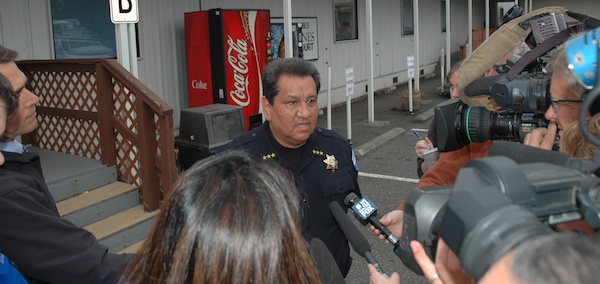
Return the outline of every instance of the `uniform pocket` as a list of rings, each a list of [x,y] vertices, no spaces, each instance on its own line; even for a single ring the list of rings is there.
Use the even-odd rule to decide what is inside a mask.
[[[334,172],[328,172],[324,174],[320,180],[321,188],[322,186],[324,196],[328,197],[335,194],[346,194],[351,191],[355,191],[356,187],[352,177],[350,173],[346,171],[338,171]]]

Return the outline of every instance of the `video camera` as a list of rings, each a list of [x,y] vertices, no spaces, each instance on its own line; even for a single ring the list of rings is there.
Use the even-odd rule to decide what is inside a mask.
[[[487,95],[503,108],[499,110],[489,110],[483,107],[473,107],[466,105],[459,100],[453,100],[439,104],[434,109],[438,151],[443,152],[454,151],[472,142],[483,142],[489,140],[503,140],[523,142],[526,135],[538,127],[547,127],[548,121],[544,118],[544,114],[550,105],[550,80],[544,69],[549,58],[548,54],[543,55],[528,63],[515,77],[506,75],[521,59],[530,60],[522,58],[521,54],[512,54],[505,64],[496,64],[496,70],[502,75],[479,78],[470,83],[465,89],[465,95],[471,97]],[[533,46],[567,28],[564,16],[551,14],[532,19],[529,23],[532,27],[533,33],[528,42]],[[538,26],[545,26],[542,31]]]
[[[406,199],[404,215],[403,233],[400,239],[400,257],[406,266],[420,274],[420,269],[413,257],[408,243],[412,240],[417,240],[423,244],[429,256],[434,259],[438,241],[441,237],[459,257],[463,267],[469,274],[478,279],[503,255],[518,244],[530,237],[550,232],[559,224],[584,219],[590,227],[596,230],[600,229],[600,178],[590,173],[589,165],[578,159],[570,160],[568,167],[544,163],[518,164],[506,157],[496,156],[472,161],[462,168],[454,186],[415,191]]]
[[[486,77],[476,80],[470,85],[479,84],[490,86],[488,93],[503,109],[491,111],[483,107],[471,107],[463,103],[458,99],[452,99],[437,105],[434,109],[434,116],[436,129],[438,148],[440,152],[454,151],[472,142],[484,142],[488,140],[503,140],[523,142],[526,135],[538,127],[545,127],[549,124],[544,117],[544,113],[550,105],[549,86],[549,80],[544,73],[525,73],[522,77],[512,80],[508,80],[505,75]],[[471,91],[468,87],[464,90],[468,95]],[[478,85],[472,88],[480,88]]]
[[[579,117],[579,125],[585,137],[596,145],[596,162],[570,158],[563,164],[536,163],[518,164],[507,157],[499,156],[473,160],[460,170],[457,180],[453,186],[414,191],[406,200],[403,230],[396,252],[405,265],[417,273],[422,273],[414,258],[408,242],[416,240],[423,244],[430,258],[434,259],[440,237],[460,259],[463,268],[478,281],[498,259],[518,244],[531,237],[556,231],[561,224],[582,220],[597,234],[600,230],[600,160],[600,139],[590,132],[586,119],[588,113],[592,113],[600,96],[600,75],[598,61],[600,50],[600,27],[570,40],[565,49],[569,63],[569,67],[589,92],[585,94]]]

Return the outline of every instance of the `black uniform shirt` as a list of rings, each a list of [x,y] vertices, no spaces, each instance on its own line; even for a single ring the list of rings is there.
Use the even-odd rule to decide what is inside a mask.
[[[297,166],[284,155],[290,150],[281,146],[274,138],[269,127],[269,123],[265,122],[261,126],[221,147],[218,152],[233,149],[244,149],[256,154],[266,160],[274,159],[293,173],[303,196],[303,218],[305,237],[309,238],[319,238],[325,243],[334,257],[341,271],[345,276],[348,272],[351,264],[350,252],[347,239],[329,209],[329,204],[334,200],[345,209],[344,198],[351,192],[361,195],[357,180],[358,173],[354,154],[347,140],[331,130],[317,128],[303,147],[302,155]],[[332,161],[337,160],[338,168],[334,170],[329,168],[325,161]]]

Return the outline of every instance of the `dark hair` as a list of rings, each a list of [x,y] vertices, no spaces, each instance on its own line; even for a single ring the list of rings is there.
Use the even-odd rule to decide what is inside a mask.
[[[278,58],[267,65],[265,68],[262,81],[263,85],[263,95],[266,97],[270,104],[273,104],[273,100],[279,91],[278,79],[283,75],[286,75],[300,77],[311,76],[316,84],[316,93],[318,94],[321,82],[319,72],[313,64],[301,58]]]
[[[600,277],[600,240],[596,237],[587,236],[583,234],[572,232],[561,232],[559,233],[553,233],[534,238],[523,243],[516,248],[511,266],[514,275],[524,283],[534,284],[561,283],[596,283]]]
[[[121,280],[125,283],[320,283],[319,275],[309,254],[300,224],[300,202],[299,193],[289,173],[273,162],[260,160],[250,153],[239,151],[228,151],[211,156],[198,162],[182,174],[174,188],[166,197],[151,233],[136,256],[127,268]]]
[[[18,52],[15,51],[7,48],[1,45],[0,46],[0,64],[8,63],[11,62],[15,61],[18,55]]]
[[[7,119],[13,116],[17,112],[18,108],[19,99],[18,98],[18,94],[15,93],[10,82],[4,75],[0,73],[0,102],[5,106],[6,110]]]

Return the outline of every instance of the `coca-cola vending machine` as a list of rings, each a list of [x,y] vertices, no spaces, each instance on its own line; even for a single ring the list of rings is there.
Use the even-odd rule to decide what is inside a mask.
[[[217,103],[243,106],[247,129],[252,129],[262,123],[262,117],[260,113],[260,98],[262,94],[262,76],[263,70],[270,57],[270,10],[246,10],[213,9],[204,11],[184,13],[185,25],[189,99],[190,107],[202,106]]]

